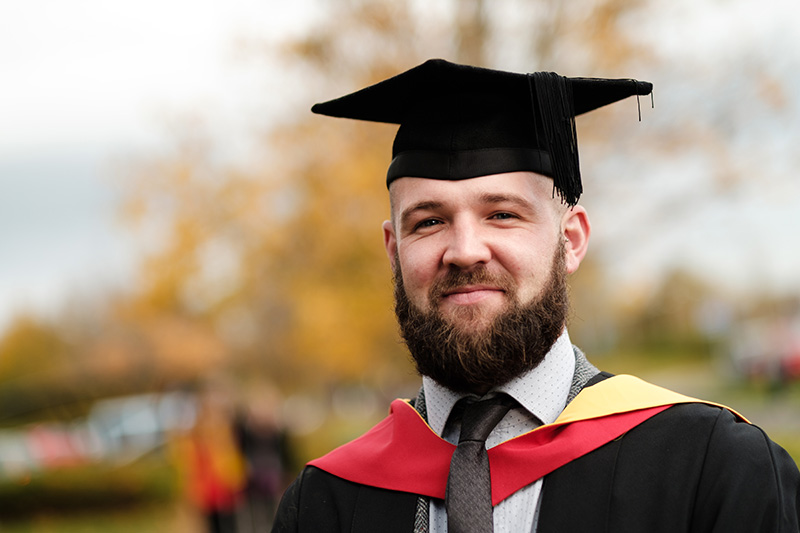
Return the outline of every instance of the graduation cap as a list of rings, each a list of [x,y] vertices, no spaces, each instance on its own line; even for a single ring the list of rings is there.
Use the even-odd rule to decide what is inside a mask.
[[[533,171],[554,179],[554,187],[565,203],[575,206],[582,191],[578,155],[575,116],[631,96],[652,94],[652,83],[629,79],[569,78],[550,72],[521,74],[457,64],[439,59],[433,59],[407,71],[358,91],[311,107],[314,113],[336,117],[400,124],[393,145],[392,160],[387,173],[387,187],[399,177],[417,177],[447,180],[458,180],[514,171]]]

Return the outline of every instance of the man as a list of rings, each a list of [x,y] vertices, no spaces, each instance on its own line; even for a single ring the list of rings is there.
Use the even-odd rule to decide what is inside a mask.
[[[577,202],[581,193],[574,116],[624,98],[650,94],[652,85],[632,80],[569,79],[551,73],[515,74],[433,60],[387,80],[312,109],[320,114],[400,124],[387,177],[391,201],[391,220],[383,224],[384,244],[395,275],[396,312],[402,334],[424,383],[414,402],[394,401],[390,416],[362,437],[309,464],[284,496],[273,531],[430,531],[647,532],[798,531],[800,474],[791,458],[756,427],[728,409],[675,394],[633,378],[600,373],[569,340],[566,324],[567,309],[566,276],[577,269],[586,253],[591,229],[587,213]]]

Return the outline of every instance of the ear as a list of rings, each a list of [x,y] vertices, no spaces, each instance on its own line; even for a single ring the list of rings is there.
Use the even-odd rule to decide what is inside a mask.
[[[563,214],[561,225],[561,234],[565,240],[565,259],[567,272],[571,274],[577,270],[587,251],[591,228],[587,212],[583,206],[578,205],[569,209]]]
[[[385,249],[393,271],[396,269],[395,259],[396,261],[397,243],[394,227],[391,221],[385,220],[382,225]]]

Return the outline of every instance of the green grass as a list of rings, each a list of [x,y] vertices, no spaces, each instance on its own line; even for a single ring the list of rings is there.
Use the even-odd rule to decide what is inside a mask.
[[[4,533],[169,533],[187,533],[199,531],[191,516],[182,511],[175,503],[158,505],[152,504],[97,511],[88,511],[64,512],[48,514],[38,514],[15,520],[0,520],[0,530]]]
[[[110,464],[85,464],[29,473],[25,476],[0,479],[0,518],[12,519],[16,516],[32,515],[44,511],[56,512],[89,509],[117,508],[150,502],[169,501],[174,499],[178,485],[177,472],[162,458],[150,458],[122,466]]]

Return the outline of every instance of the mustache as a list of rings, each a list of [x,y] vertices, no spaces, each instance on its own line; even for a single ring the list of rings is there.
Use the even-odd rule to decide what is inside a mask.
[[[458,288],[470,285],[488,285],[503,290],[508,296],[514,296],[515,292],[515,287],[514,282],[510,275],[506,274],[495,274],[490,272],[486,267],[482,265],[474,269],[467,271],[456,268],[452,268],[441,278],[435,281],[429,290],[429,301],[432,303],[440,301],[445,295]]]

